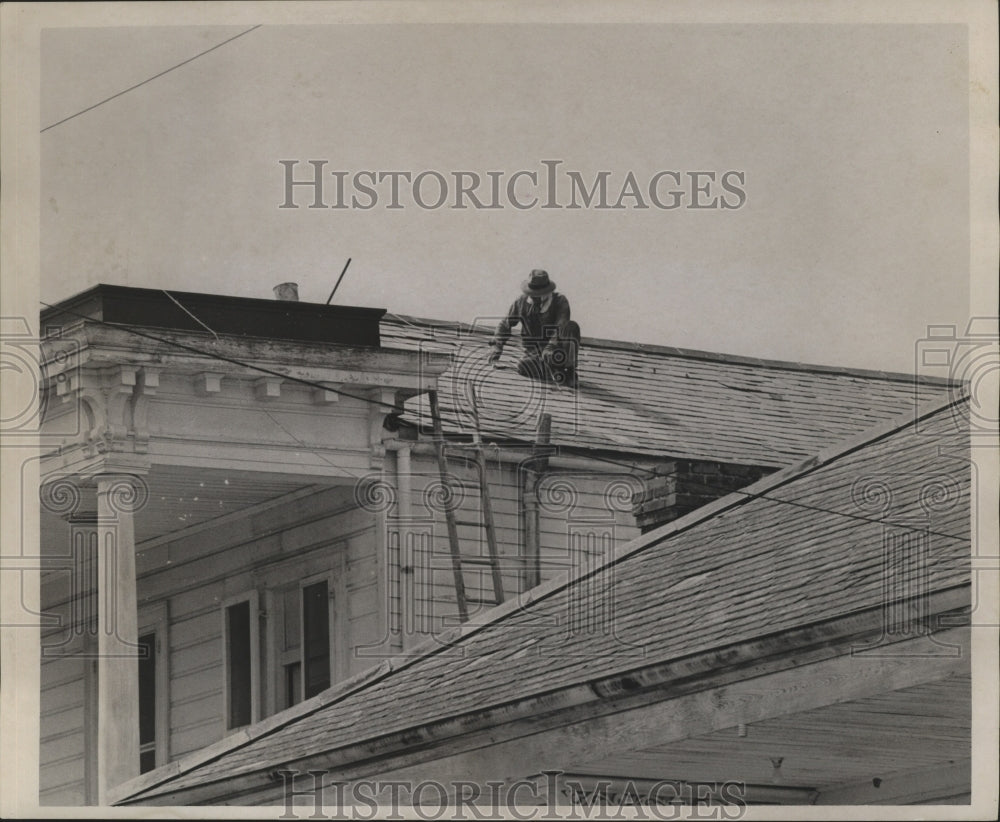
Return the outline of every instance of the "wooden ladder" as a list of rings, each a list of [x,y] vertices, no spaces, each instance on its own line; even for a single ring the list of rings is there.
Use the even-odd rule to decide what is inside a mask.
[[[449,502],[455,498],[448,471],[446,448],[443,432],[437,390],[428,391],[439,474],[446,498],[445,515],[453,574],[460,620],[464,623],[469,620],[468,603],[498,605],[504,601],[504,595],[491,498],[489,493],[486,461],[482,444],[476,394],[473,386],[472,393],[473,418],[475,427],[472,445],[464,446],[473,452],[478,475],[479,493],[482,509],[482,521],[460,521],[456,519],[454,507]],[[468,597],[465,588],[464,565],[489,567],[491,571],[494,600],[483,600]],[[462,554],[457,531],[459,525],[482,528],[486,532],[488,556]]]

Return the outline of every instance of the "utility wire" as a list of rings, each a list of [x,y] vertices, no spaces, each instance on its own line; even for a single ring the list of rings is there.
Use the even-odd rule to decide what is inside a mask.
[[[267,409],[263,409],[265,414],[274,424],[278,428],[289,437],[292,441],[301,446],[308,451],[312,451],[311,446],[304,442],[285,426]],[[321,453],[315,455],[320,457],[323,462],[341,471],[342,475],[350,479],[358,480],[362,479],[362,476],[343,466],[337,464]]]
[[[92,110],[175,70],[261,27],[262,24],[258,24],[203,51],[134,85],[108,97],[86,108],[47,126],[41,129],[39,133],[43,133]]]
[[[87,316],[68,308],[56,306],[40,301],[42,306],[100,325],[125,331],[135,335],[206,357],[216,359],[311,387],[320,389],[363,402],[388,408],[396,412],[400,410],[398,406],[368,397],[353,394],[329,387],[320,383],[286,374],[192,346],[144,332],[124,324],[113,323]],[[734,493],[751,499],[763,499],[769,501],[884,526],[887,522],[878,519],[808,504],[797,501],[768,496],[766,492],[756,492],[727,488],[689,479],[692,484],[725,494]],[[604,457],[588,454],[589,459],[616,465],[660,478],[680,476],[676,471],[667,473]],[[896,527],[930,534],[959,542],[968,542],[967,538],[908,525],[892,523]],[[508,432],[484,431],[480,435],[517,441],[526,441],[523,435]],[[785,481],[782,485],[802,477],[797,475]],[[294,436],[279,424],[286,434],[297,440]],[[447,422],[458,424],[454,419]],[[817,466],[814,470],[824,466]]]
[[[210,327],[189,310],[166,289],[161,289],[165,295],[188,315],[214,336],[216,340],[219,340],[219,335]]]

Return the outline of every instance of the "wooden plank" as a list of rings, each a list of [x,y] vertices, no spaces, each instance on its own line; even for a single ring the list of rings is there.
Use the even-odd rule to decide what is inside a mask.
[[[43,688],[41,692],[41,708],[40,713],[43,718],[48,714],[68,708],[82,705],[84,700],[84,684],[83,680],[84,672],[79,665],[75,677],[52,687]]]
[[[357,588],[350,592],[348,598],[348,618],[353,621],[365,615],[378,613],[380,605],[378,598],[378,588],[374,583],[363,588]]]
[[[62,786],[40,791],[39,796],[41,806],[51,806],[78,807],[86,804],[85,784],[83,780],[78,780]]]
[[[40,770],[40,784],[45,786],[45,789],[65,789],[69,786],[83,785],[85,765],[83,757],[77,757],[70,760],[43,765]]]
[[[908,769],[904,772],[876,775],[877,781],[869,779],[820,791],[814,804],[821,805],[906,804],[931,801],[938,798],[969,792],[971,787],[971,760],[966,758],[953,763],[937,765],[931,769],[921,770]]]
[[[80,722],[73,732],[52,739],[48,741],[42,740],[39,751],[39,763],[41,767],[76,758],[82,760],[86,753],[83,735],[81,713]]]
[[[208,724],[222,723],[224,716],[221,688],[213,695],[209,695],[197,702],[188,703],[190,710],[182,711],[172,710],[171,721],[172,733],[179,733]],[[172,708],[177,707],[172,702]]]
[[[84,703],[82,698],[79,703],[57,711],[46,711],[40,718],[39,723],[40,738],[43,742],[52,738],[78,732],[82,733],[82,729],[84,722]]]

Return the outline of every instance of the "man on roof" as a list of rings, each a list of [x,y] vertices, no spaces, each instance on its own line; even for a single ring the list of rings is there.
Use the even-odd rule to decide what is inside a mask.
[[[504,347],[511,335],[511,327],[521,324],[521,338],[524,354],[517,365],[518,374],[575,388],[577,384],[577,352],[580,340],[580,330],[578,324],[570,319],[570,307],[567,298],[556,291],[556,285],[545,270],[535,269],[521,285],[522,294],[512,303],[505,316],[498,324],[491,343],[493,349],[489,357],[490,364],[497,365]]]

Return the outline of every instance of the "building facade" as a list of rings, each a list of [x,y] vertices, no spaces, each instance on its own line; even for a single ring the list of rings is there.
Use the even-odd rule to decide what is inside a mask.
[[[888,375],[776,363],[600,340],[583,341],[580,390],[558,389],[485,367],[484,329],[391,316],[375,310],[100,286],[43,313],[45,368],[41,507],[42,585],[41,802],[54,805],[105,804],[142,773],[159,773],[237,743],[401,659],[420,659],[467,621],[466,631],[545,587],[604,566],[630,545],[839,441],[912,409],[914,401],[948,398],[952,386]],[[607,633],[616,608],[590,591],[559,619]],[[430,396],[440,401],[436,436]],[[456,573],[451,527],[462,558]]]

